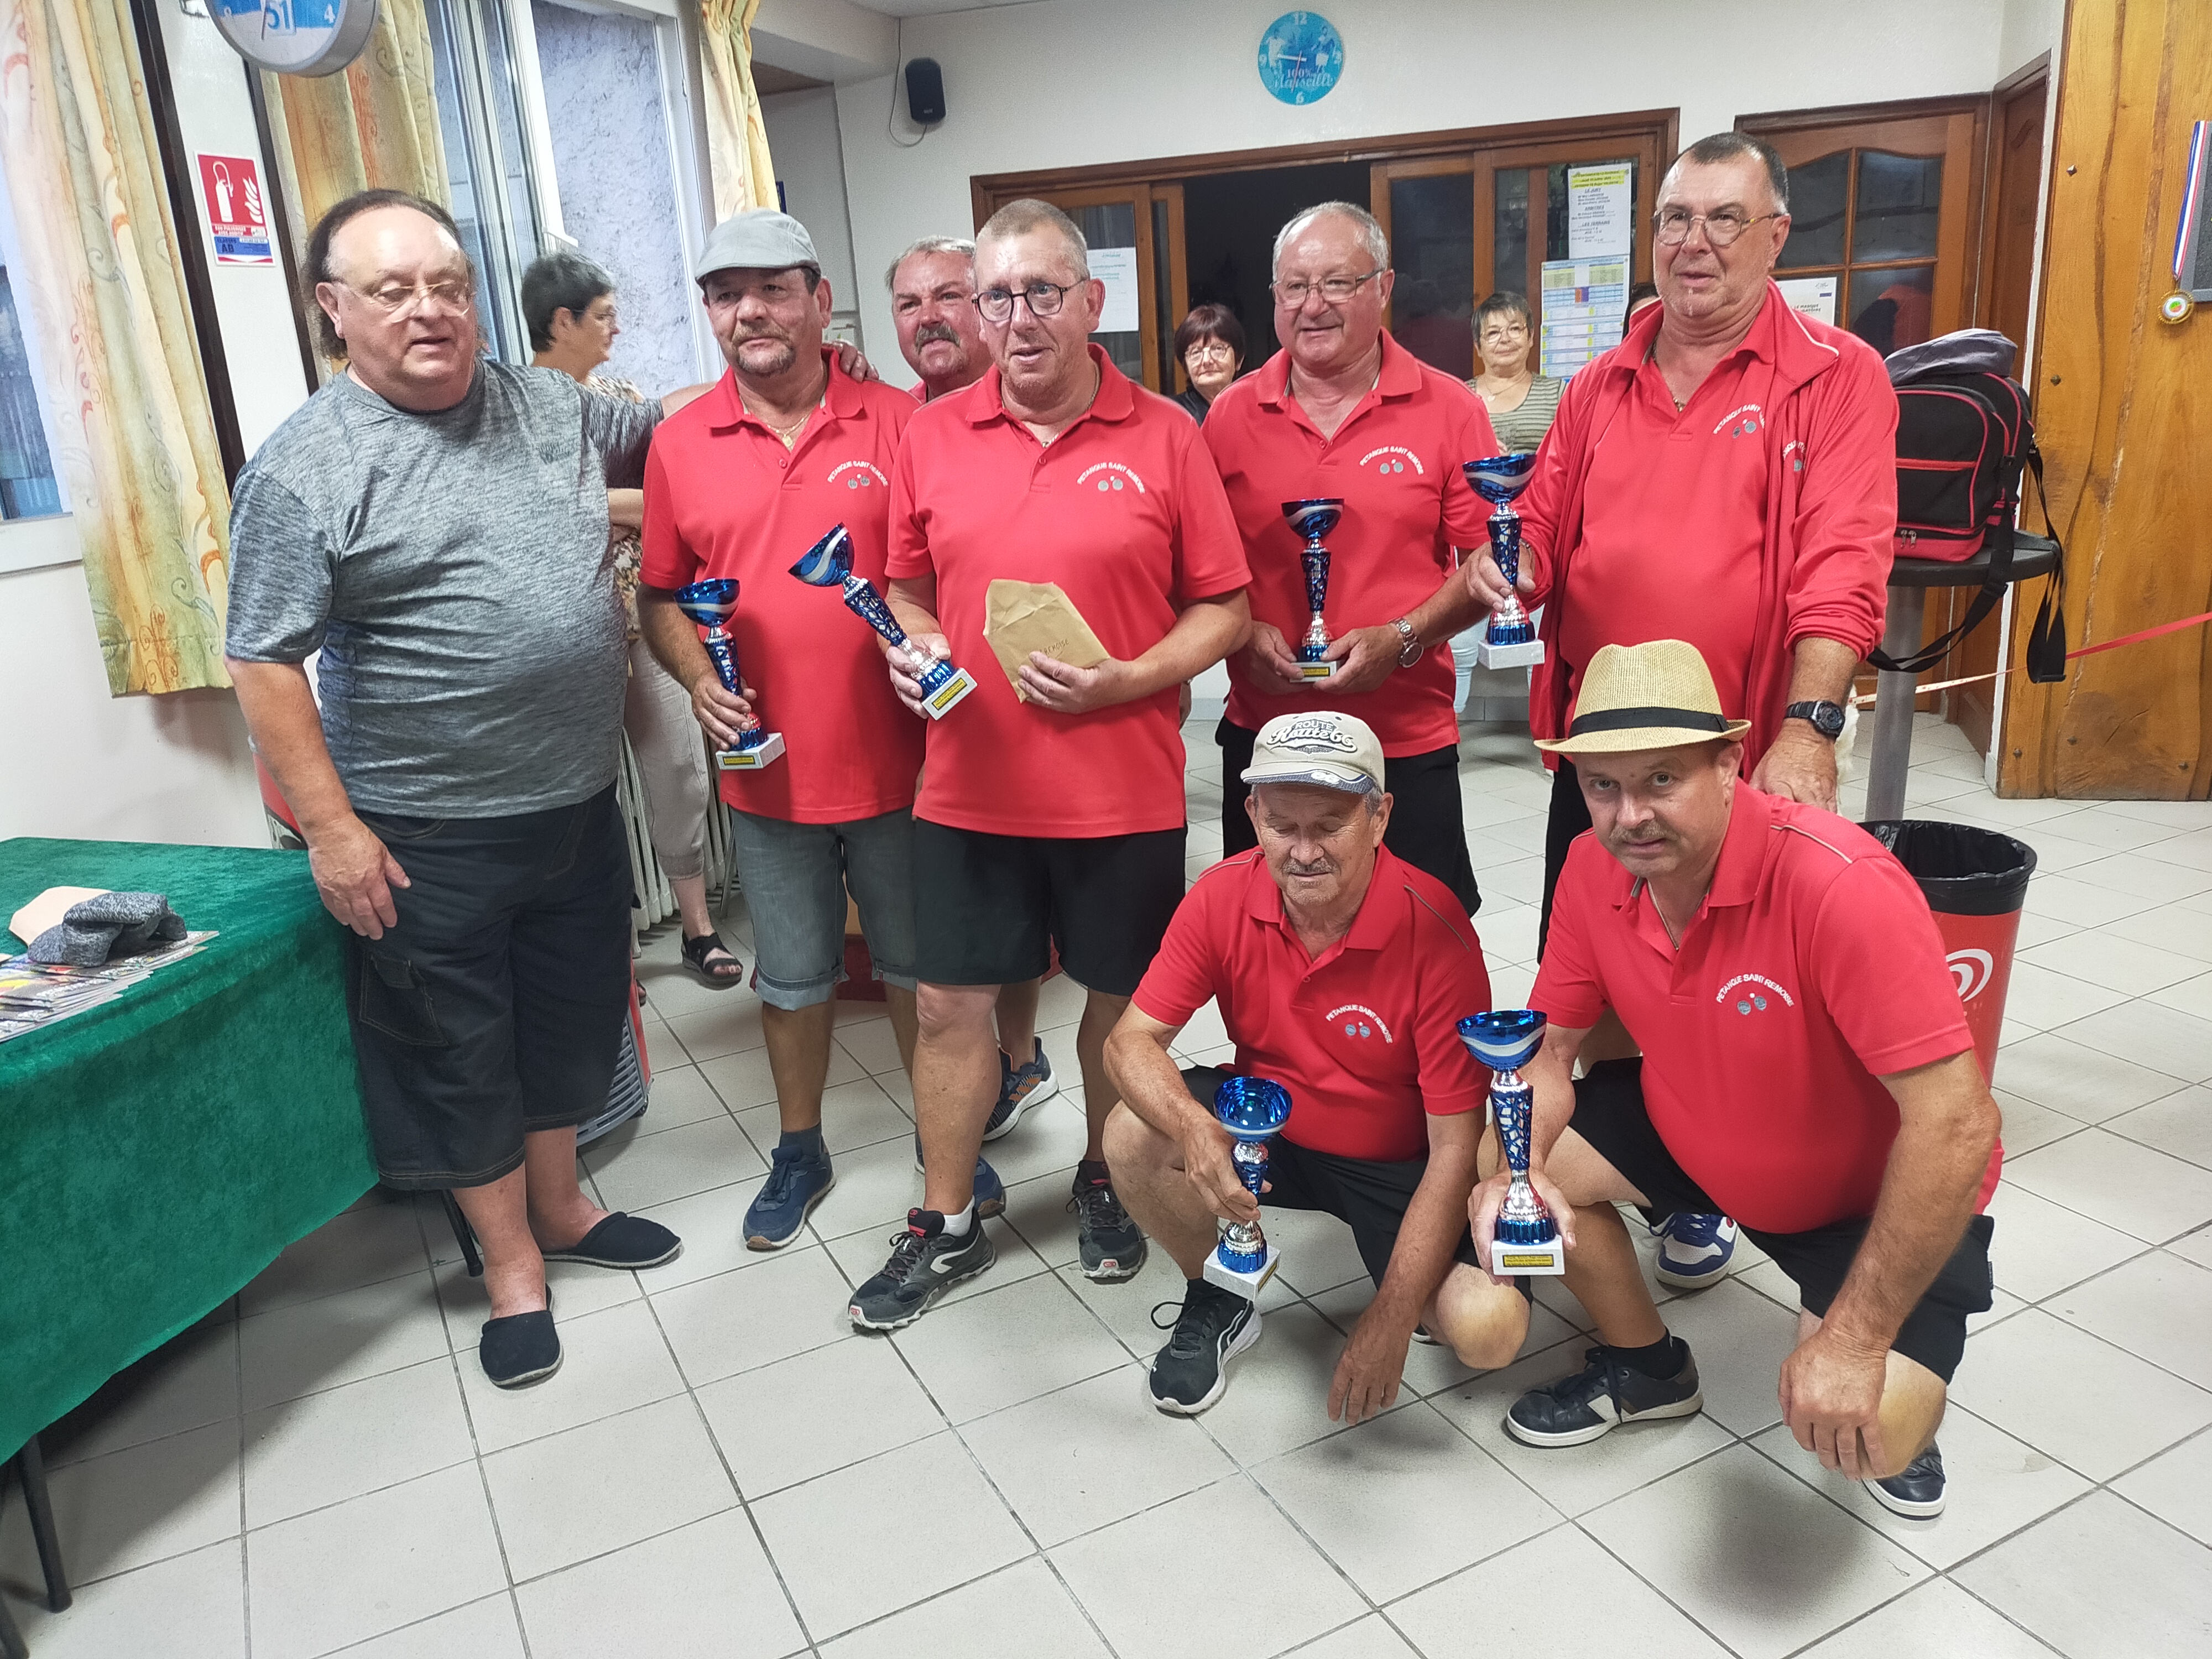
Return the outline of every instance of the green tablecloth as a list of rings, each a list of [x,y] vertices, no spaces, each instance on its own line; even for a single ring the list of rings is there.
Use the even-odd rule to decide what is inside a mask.
[[[46,887],[60,885],[163,891],[191,929],[221,932],[200,954],[161,969],[108,1003],[0,1045],[0,1457],[81,1401],[112,1374],[216,1308],[291,1243],[346,1208],[374,1183],[344,1002],[342,933],[320,906],[303,853],[23,838],[0,842],[0,921]],[[0,946],[19,949],[0,925]]]

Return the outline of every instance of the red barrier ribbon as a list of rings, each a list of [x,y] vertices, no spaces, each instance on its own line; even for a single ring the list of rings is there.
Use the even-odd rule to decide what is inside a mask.
[[[2087,646],[2067,653],[2066,661],[2140,642],[2212,622],[2212,611],[2206,611],[2191,617],[2154,626],[2109,641]],[[1915,686],[1915,696],[1994,680],[2017,671],[2017,665],[1991,672]],[[1856,707],[1871,707],[1878,694],[1861,694],[1851,699]]]

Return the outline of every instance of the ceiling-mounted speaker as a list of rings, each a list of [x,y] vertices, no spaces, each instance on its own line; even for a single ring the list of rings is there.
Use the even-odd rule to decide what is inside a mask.
[[[936,59],[920,57],[907,63],[904,70],[910,121],[918,125],[929,126],[942,122],[947,115],[941,68]]]

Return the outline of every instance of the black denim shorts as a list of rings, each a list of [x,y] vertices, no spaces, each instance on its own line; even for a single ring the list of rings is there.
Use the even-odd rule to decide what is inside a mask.
[[[612,787],[578,805],[501,818],[441,820],[365,812],[360,815],[405,872],[410,885],[392,890],[398,922],[374,941],[349,933],[348,996],[370,1141],[382,1181],[395,1188],[430,1190],[481,1185],[501,1178],[521,1164],[526,1133],[580,1124],[602,1109],[608,1097],[629,1002],[630,867]]]

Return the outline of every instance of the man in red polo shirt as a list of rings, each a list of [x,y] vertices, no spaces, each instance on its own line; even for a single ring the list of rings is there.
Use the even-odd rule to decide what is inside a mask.
[[[1463,828],[1451,653],[1440,646],[1480,614],[1453,550],[1486,545],[1488,509],[1466,482],[1462,464],[1498,453],[1486,411],[1465,385],[1415,359],[1382,328],[1394,281],[1385,236],[1372,216],[1350,203],[1330,202],[1299,213],[1277,235],[1273,260],[1274,329],[1285,348],[1215,401],[1203,428],[1237,519],[1253,576],[1251,639],[1230,664],[1231,691],[1216,736],[1223,752],[1222,835],[1224,854],[1255,845],[1240,782],[1258,727],[1279,714],[1341,708],[1358,714],[1381,738],[1394,800],[1389,843],[1395,855],[1443,881],[1470,916],[1480,902]],[[1332,556],[1325,611],[1337,672],[1320,683],[1300,678],[1296,652],[1311,618],[1301,556],[1305,540],[1285,519],[1284,503],[1312,496],[1343,499],[1343,519],[1325,538]]]
[[[1127,1279],[1141,1266],[1144,1242],[1112,1192],[1099,1136],[1115,1097],[1100,1051],[1180,901],[1183,884],[1183,751],[1176,721],[1177,687],[1240,643],[1248,622],[1243,556],[1218,478],[1194,424],[1173,404],[1130,383],[1089,340],[1104,301],[1079,229],[1048,204],[1023,200],[1000,210],[977,236],[977,302],[995,368],[973,387],[929,404],[914,418],[897,458],[891,524],[891,603],[917,650],[951,658],[975,677],[977,688],[931,727],[915,830],[921,1025],[915,1090],[925,1166],[925,1197],[884,1270],[855,1291],[850,1316],[866,1329],[910,1323],[949,1285],[989,1266],[994,1255],[973,1212],[970,1178],[1000,1079],[990,1016],[1000,986],[1042,974],[1055,945],[1065,969],[1090,993],[1076,1041],[1091,1134],[1074,1181],[1082,1271],[1096,1279]],[[1109,655],[1079,666],[1033,652],[1012,684],[983,637],[988,586],[995,580],[1058,584]],[[890,667],[901,696],[919,711],[918,663],[894,651]]]
[[[847,611],[837,594],[793,580],[790,565],[840,522],[851,534],[855,572],[882,580],[894,455],[916,405],[902,392],[847,376],[822,343],[832,299],[805,228],[781,212],[741,212],[715,228],[696,269],[704,303],[732,371],[670,422],[647,463],[641,618],[656,655],[691,693],[699,721],[720,749],[762,723],[783,734],[785,754],[760,769],[718,772],[752,921],[764,1031],[782,1127],[768,1177],[743,1224],[748,1247],[769,1250],[789,1243],[834,1180],[820,1126],[850,885],[902,1057],[911,1058],[915,1026],[910,803],[922,754],[921,731],[886,685],[877,635]],[[672,591],[697,580],[726,577],[741,583],[731,629],[746,687],[736,695],[720,684],[694,624],[676,606]]]
[[[1530,1445],[1565,1446],[1595,1439],[1626,1421],[1692,1414],[1703,1402],[1694,1361],[1655,1309],[1615,1204],[1732,1215],[1799,1288],[1799,1342],[1781,1369],[1780,1401],[1795,1437],[1899,1515],[1931,1516],[1943,1507],[1945,1479],[1934,1438],[1972,1316],[1990,1306],[1988,1200],[1999,1174],[1998,1121],[1927,903],[1899,862],[1868,834],[1831,813],[1756,789],[1739,778],[1748,721],[1731,718],[1694,646],[1672,640],[1599,648],[1589,663],[1573,723],[1546,748],[1572,757],[1595,827],[1570,850],[1532,1002],[1552,1023],[1527,1074],[1535,1092],[1530,1179],[1559,1218],[1568,1247],[1565,1284],[1593,1316],[1600,1341],[1583,1370],[1523,1395],[1509,1411],[1507,1430]],[[1584,1036],[1609,1007],[1641,1038],[1644,1053],[1571,1073]],[[1505,1178],[1476,1191],[1474,1237],[1486,1256]]]
[[[1423,1328],[1479,1370],[1507,1364],[1527,1334],[1525,1297],[1481,1272],[1466,1222],[1488,1080],[1456,1036],[1456,1021],[1492,1006],[1481,946],[1449,889],[1389,851],[1386,756],[1376,734],[1356,717],[1328,711],[1274,717],[1261,728],[1243,779],[1258,848],[1218,863],[1193,885],[1107,1048],[1123,1103],[1108,1127],[1109,1159],[1134,1218],[1171,1254],[1188,1282],[1174,1334],[1151,1362],[1149,1389],[1158,1410],[1187,1416],[1206,1409],[1225,1389],[1225,1362],[1258,1340],[1258,1306],[1200,1276],[1221,1220],[1257,1220],[1260,1208],[1239,1181],[1212,1102],[1225,1073],[1207,1066],[1179,1070],[1169,1047],[1196,1009],[1217,1000],[1241,1073],[1282,1083],[1293,1102],[1288,1121],[1271,1144],[1265,1205],[1326,1211],[1347,1223],[1377,1291],[1346,1342],[1331,1386],[1329,1415],[1357,1423],[1395,1401],[1410,1340]]]

